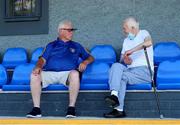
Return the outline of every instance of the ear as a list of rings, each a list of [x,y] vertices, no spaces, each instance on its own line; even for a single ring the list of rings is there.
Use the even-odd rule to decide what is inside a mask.
[[[58,33],[60,33],[60,31],[62,30],[58,29]]]

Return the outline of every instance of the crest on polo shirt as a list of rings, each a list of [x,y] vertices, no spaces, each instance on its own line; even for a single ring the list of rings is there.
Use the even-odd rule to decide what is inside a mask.
[[[73,53],[75,53],[76,50],[74,48],[70,48],[70,51]]]

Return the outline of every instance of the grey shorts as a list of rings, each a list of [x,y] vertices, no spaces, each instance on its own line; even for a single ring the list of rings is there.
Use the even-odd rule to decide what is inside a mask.
[[[63,71],[59,72],[49,71],[42,71],[41,74],[42,84],[42,88],[45,88],[51,84],[58,84],[56,83],[61,84],[68,85],[66,84],[67,82],[70,71]]]

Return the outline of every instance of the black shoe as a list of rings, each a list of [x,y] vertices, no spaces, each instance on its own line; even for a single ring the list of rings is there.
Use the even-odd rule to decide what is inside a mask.
[[[31,112],[30,112],[25,116],[28,118],[38,118],[42,117],[40,108],[36,107],[34,107]]]
[[[111,107],[115,107],[119,105],[119,101],[117,96],[113,95],[109,96],[106,96],[105,98],[105,102]]]
[[[75,118],[76,117],[75,113],[76,115],[75,111],[75,107],[68,107],[66,115],[66,118]]]
[[[119,111],[116,109],[112,109],[114,110],[106,114],[104,114],[105,119],[106,118],[121,118],[126,116],[126,115],[124,111]]]

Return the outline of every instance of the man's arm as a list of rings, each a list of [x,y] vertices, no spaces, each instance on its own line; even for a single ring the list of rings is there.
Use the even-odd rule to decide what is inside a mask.
[[[36,65],[36,67],[41,68],[42,69],[46,61],[45,60],[43,57],[40,57]]]
[[[93,62],[94,61],[94,57],[90,55],[89,57],[80,64],[78,69],[79,69],[80,72],[84,71],[86,69],[87,65]]]
[[[46,62],[46,60],[42,57],[40,57],[34,69],[33,70],[33,74],[40,74],[40,72],[41,72],[43,67]]]
[[[145,47],[149,47],[152,46],[152,40],[150,36],[149,36],[145,38],[143,43],[142,43],[131,49],[127,51],[126,51],[124,55],[127,56],[131,55],[132,53],[142,49]]]

